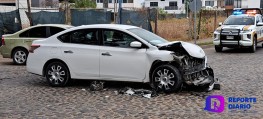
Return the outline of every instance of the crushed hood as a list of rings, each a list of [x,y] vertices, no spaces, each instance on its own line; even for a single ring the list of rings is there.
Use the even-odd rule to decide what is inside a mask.
[[[176,46],[182,46],[184,49],[190,56],[198,58],[203,58],[205,57],[205,53],[202,48],[197,45],[194,44],[181,41],[173,41],[175,42],[170,42],[162,44],[159,44],[158,47],[162,49],[166,49],[163,47],[168,47],[174,51],[179,50]]]

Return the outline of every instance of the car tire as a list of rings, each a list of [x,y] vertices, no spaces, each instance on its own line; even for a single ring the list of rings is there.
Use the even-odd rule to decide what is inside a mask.
[[[215,51],[218,52],[222,52],[223,48],[224,47],[219,46],[215,46]]]
[[[182,86],[182,78],[180,73],[178,69],[175,67],[171,65],[162,65],[158,67],[152,72],[152,83],[155,89],[156,90],[160,90],[166,93],[176,92],[180,90]]]
[[[249,50],[251,53],[255,53],[256,52],[257,42],[256,37],[254,37],[253,40],[253,44],[252,45],[249,49]]]
[[[46,67],[45,72],[45,76],[49,84],[50,85],[54,87],[61,87],[66,86],[70,79],[70,73],[68,67],[64,64],[60,62],[53,62],[51,63]]]
[[[25,65],[27,60],[28,52],[27,50],[19,48],[20,49],[15,49],[13,53],[12,54],[13,63],[17,65]]]

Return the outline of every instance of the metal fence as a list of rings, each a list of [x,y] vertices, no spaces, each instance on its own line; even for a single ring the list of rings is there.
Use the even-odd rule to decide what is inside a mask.
[[[19,10],[13,10],[15,11],[5,12],[0,12],[0,36],[1,38],[3,34],[8,34],[13,33],[22,29],[21,24],[21,18],[20,20]],[[1,42],[0,44],[1,46]]]
[[[32,19],[33,25],[42,24],[65,24],[65,13],[63,12],[55,12],[39,11],[41,12],[37,12],[30,14],[32,15]]]
[[[136,26],[143,28],[152,32],[153,31],[152,28],[151,23],[149,22],[154,21],[155,21],[157,16],[156,13],[157,15],[157,10],[155,9],[142,9],[140,10],[123,10],[122,13],[121,18],[122,16],[121,21],[122,19],[121,23],[124,24]]]
[[[72,9],[70,10],[71,12],[71,25],[76,26],[92,24],[110,24],[111,22],[111,12],[103,9]]]

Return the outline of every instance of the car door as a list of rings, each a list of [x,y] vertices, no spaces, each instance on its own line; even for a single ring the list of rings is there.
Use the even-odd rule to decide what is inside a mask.
[[[257,35],[258,39],[257,37],[258,42],[263,40],[263,26],[257,26],[259,25],[256,26]],[[256,23],[262,23],[263,21],[261,16],[257,16],[256,21],[257,19]]]
[[[102,45],[103,45],[100,50],[100,75],[101,79],[106,80],[127,81],[141,82],[145,77],[146,71],[145,72],[146,62],[146,48],[131,48],[129,44],[133,41],[137,41],[137,39],[126,33],[116,30],[104,29],[102,32],[103,40]]]
[[[100,49],[98,35],[98,30],[94,29],[79,29],[81,30],[76,30],[59,36],[59,38],[63,43],[60,47],[61,51],[63,55],[63,58],[69,67],[70,68],[71,76],[72,78],[83,79],[95,79],[99,78],[99,52],[100,54],[99,47]]]

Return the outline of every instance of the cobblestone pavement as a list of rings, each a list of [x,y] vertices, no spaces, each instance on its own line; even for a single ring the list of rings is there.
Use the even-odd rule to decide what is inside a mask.
[[[221,53],[215,53],[214,48],[208,48],[204,50],[207,53],[210,65],[214,70],[216,78],[217,76],[221,81],[221,90],[218,91],[206,92],[184,91],[177,93],[167,95],[161,94],[157,97],[149,99],[136,96],[117,95],[113,92],[120,88],[128,86],[138,88],[148,88],[148,85],[144,84],[124,83],[116,83],[112,82],[114,85],[109,84],[107,90],[96,92],[92,92],[88,90],[89,85],[89,81],[77,81],[70,86],[62,88],[55,88],[48,86],[46,82],[42,77],[27,73],[25,66],[15,66],[10,59],[3,59],[0,55],[0,118],[6,119],[7,118],[55,118],[88,118],[142,118],[147,119],[158,118],[216,118],[220,119],[225,118],[235,118],[239,119],[256,118],[263,118],[263,97],[262,93],[263,87],[263,48],[258,48],[257,53],[249,53],[244,50],[238,49],[228,49]],[[227,97],[250,97],[252,96],[257,98],[257,103],[252,105],[252,108],[246,112],[230,112],[225,104],[225,111],[220,114],[208,112],[203,110],[205,106],[205,96],[217,94]]]

